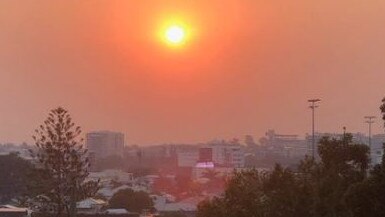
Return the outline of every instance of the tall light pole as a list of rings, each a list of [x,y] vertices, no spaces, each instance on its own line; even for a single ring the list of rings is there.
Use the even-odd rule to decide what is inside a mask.
[[[313,161],[315,158],[315,125],[314,121],[315,117],[315,108],[316,108],[319,106],[315,104],[320,101],[322,101],[319,99],[309,99],[308,102],[312,104],[308,107],[311,109],[312,109],[312,155]]]
[[[365,116],[364,118],[367,120],[364,122],[368,123],[368,126],[369,130],[368,128],[369,133],[368,131],[369,135],[369,154],[371,157],[371,150],[372,146],[371,141],[371,126],[374,122],[374,120],[372,120],[376,118],[376,116]]]

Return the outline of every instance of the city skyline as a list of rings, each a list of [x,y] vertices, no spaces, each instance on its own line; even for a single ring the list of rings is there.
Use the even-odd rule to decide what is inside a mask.
[[[263,134],[248,134],[236,136],[225,138],[212,138],[207,140],[197,141],[175,142],[172,141],[168,142],[162,142],[150,144],[145,144],[133,143],[130,141],[124,141],[124,147],[137,147],[135,146],[144,147],[160,146],[169,145],[187,145],[185,146],[195,145],[200,146],[200,145],[220,143],[223,142],[231,144],[233,142],[239,143],[239,145],[247,146],[247,137],[251,137],[257,145],[262,145],[260,139],[264,139],[270,136],[268,135],[272,133],[278,136],[286,137],[294,139],[298,141],[307,141],[309,146],[309,150],[311,150],[312,137],[312,133],[310,132],[302,134],[295,134],[288,132],[277,131],[274,129],[266,129]],[[346,131],[345,132],[343,128],[342,131],[330,132],[332,131],[325,132],[321,132],[315,131],[315,135],[318,139],[325,136],[332,138],[339,138],[345,134],[343,133],[349,133],[354,137],[358,136],[358,140],[354,140],[355,142],[364,144],[369,145],[369,136],[368,132],[352,132]],[[98,133],[115,133],[122,134],[123,137],[127,136],[121,132],[104,129],[92,131],[83,132],[82,138],[84,139],[83,144],[87,148],[87,139],[89,134]],[[14,145],[18,146],[29,145],[33,146],[34,142],[27,143],[26,141],[18,142],[0,141],[0,145]],[[385,133],[372,133],[371,137],[381,138],[385,136]]]
[[[285,2],[233,1],[195,2],[171,0],[162,3],[154,1],[130,1],[120,4],[116,1],[101,2],[47,1],[22,2],[7,0],[0,2],[0,8],[4,9],[0,16],[0,103],[0,141],[18,143],[25,142],[32,143],[31,136],[49,110],[58,106],[68,109],[74,120],[86,132],[104,129],[123,132],[129,144],[191,143],[208,141],[217,138],[229,139],[249,134],[262,136],[267,129],[302,135],[311,132],[311,113],[306,100],[319,97],[322,102],[315,115],[317,132],[341,132],[345,126],[348,132],[368,132],[364,116],[373,115],[378,116],[372,127],[372,134],[384,133],[379,108],[385,93],[384,79],[385,33],[381,20],[385,20],[385,1],[364,2],[343,0],[338,3],[334,1],[311,2],[303,0]],[[183,50],[171,49],[157,38],[158,25],[168,16],[180,16],[196,33]]]

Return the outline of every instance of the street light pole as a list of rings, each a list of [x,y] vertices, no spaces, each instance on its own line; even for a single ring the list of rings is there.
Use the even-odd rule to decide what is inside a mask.
[[[375,116],[366,116],[364,117],[367,121],[365,122],[368,123],[368,126],[369,130],[368,128],[369,133],[368,131],[369,135],[369,154],[371,157],[371,150],[372,146],[371,141],[371,126],[374,122],[373,118],[374,119],[377,117]]]
[[[315,104],[320,101],[322,101],[319,99],[309,99],[308,102],[312,104],[308,107],[311,109],[312,109],[312,155],[313,161],[315,158],[315,120],[314,122],[315,116],[315,108],[316,108],[319,106]]]

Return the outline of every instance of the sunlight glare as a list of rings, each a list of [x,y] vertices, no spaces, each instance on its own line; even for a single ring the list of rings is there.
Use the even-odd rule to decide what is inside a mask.
[[[181,27],[176,25],[172,25],[174,26],[171,26],[166,30],[165,35],[167,41],[173,44],[179,44],[183,42],[185,38],[185,30]]]

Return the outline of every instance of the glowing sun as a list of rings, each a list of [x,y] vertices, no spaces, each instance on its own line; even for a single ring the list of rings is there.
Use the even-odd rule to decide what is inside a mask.
[[[186,32],[184,28],[180,26],[176,25],[172,25],[167,28],[164,34],[166,41],[171,44],[176,45],[182,44],[185,41],[186,37]]]

